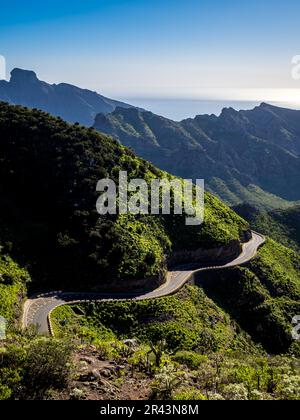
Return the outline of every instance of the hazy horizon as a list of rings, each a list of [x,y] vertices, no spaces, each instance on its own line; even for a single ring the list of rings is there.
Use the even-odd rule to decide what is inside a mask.
[[[264,102],[268,103],[275,106],[298,110],[300,110],[300,104],[285,102],[263,101],[256,101],[216,100],[171,98],[137,98],[123,97],[119,99],[135,106],[143,108],[156,114],[176,121],[180,121],[189,118],[193,118],[198,115],[209,114],[213,114],[219,116],[224,108],[228,108],[231,107],[238,111],[243,110],[250,110]]]
[[[85,2],[78,0],[57,1],[42,4],[36,0],[16,1],[12,4],[5,1],[1,7],[0,54],[6,58],[8,71],[15,67],[35,70],[41,80],[53,83],[65,82],[96,91],[106,96],[114,98],[145,98],[159,112],[165,105],[153,104],[153,99],[164,98],[171,104],[179,100],[251,102],[300,103],[300,81],[292,78],[292,58],[300,54],[298,17],[300,12],[300,3],[295,0],[272,0],[245,2],[234,0],[199,1],[193,0],[184,3],[178,0],[154,0],[150,2],[143,0],[92,0]]]
[[[231,107],[238,111],[252,109],[263,102],[282,107],[293,109],[300,109],[300,97],[298,98],[300,90],[284,89],[218,89],[208,88],[199,90],[199,92],[190,92],[191,97],[169,95],[165,97],[155,97],[153,94],[149,96],[134,96],[111,95],[108,91],[104,92],[100,87],[89,88],[101,95],[117,100],[122,101],[170,119],[178,121],[188,118],[193,118],[197,115],[206,114],[214,114],[218,116],[224,108]],[[22,66],[13,67],[9,66],[6,73],[6,80],[9,81],[11,71],[16,68],[28,71],[34,71],[39,80],[51,84],[48,80],[42,79],[36,69],[32,68],[27,69]],[[58,80],[53,84],[66,83],[71,83],[67,80]],[[286,96],[294,100],[292,101],[280,101],[281,98]],[[75,85],[83,90],[88,87]],[[240,99],[244,96],[247,98],[252,98],[252,100]]]

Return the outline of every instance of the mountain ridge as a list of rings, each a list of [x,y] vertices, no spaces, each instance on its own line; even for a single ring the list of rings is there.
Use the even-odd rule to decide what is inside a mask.
[[[97,115],[94,126],[97,130],[114,137],[123,144],[131,148],[139,155],[174,175],[186,178],[205,178],[209,190],[231,205],[236,205],[246,201],[258,205],[265,201],[267,208],[288,207],[290,201],[300,200],[300,182],[298,181],[300,172],[300,111],[285,109],[264,103],[250,111],[237,111],[232,108],[224,108],[220,116],[213,115],[201,115],[178,122],[151,113],[133,109],[126,110],[118,107],[111,114]],[[290,188],[285,188],[288,183]]]
[[[122,144],[131,148],[140,156],[166,171],[183,178],[202,178],[206,180],[207,189],[232,206],[246,203],[269,210],[289,207],[300,201],[300,117],[300,111],[281,108],[264,103],[251,110],[236,111],[232,108],[224,108],[219,116],[213,114],[200,115],[177,122],[172,120],[124,103],[110,99],[89,90],[80,88],[67,83],[51,84],[39,80],[35,72],[16,68],[11,73],[11,81],[0,81],[0,100],[10,103],[43,110],[70,122],[78,122],[86,126],[94,125],[97,130],[114,137]]]
[[[36,73],[33,71],[16,68],[12,70],[10,81],[0,81],[0,100],[7,102],[11,104],[26,106],[30,108],[36,108],[62,118],[67,121],[73,123],[78,122],[89,127],[92,125],[96,115],[101,112],[106,113],[112,112],[117,106],[122,107],[131,107],[131,105],[115,100],[106,97],[88,89],[83,89],[67,83],[52,84],[39,80]]]

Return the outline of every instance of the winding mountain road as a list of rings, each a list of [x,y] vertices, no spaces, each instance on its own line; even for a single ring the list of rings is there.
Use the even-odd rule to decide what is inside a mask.
[[[210,270],[224,269],[245,264],[255,257],[259,247],[265,243],[265,237],[255,232],[252,232],[252,239],[243,245],[242,253],[236,258],[227,264],[210,267],[196,268],[195,264],[186,265],[181,267],[176,271],[169,272],[167,276],[167,281],[159,288],[153,291],[142,294],[115,294],[75,293],[59,291],[33,296],[25,302],[23,313],[22,326],[25,328],[31,325],[37,325],[39,333],[44,334],[53,334],[50,317],[52,311],[56,308],[65,304],[98,301],[129,300],[129,299],[142,300],[158,298],[174,294],[178,291],[191,279],[192,275],[198,272]]]

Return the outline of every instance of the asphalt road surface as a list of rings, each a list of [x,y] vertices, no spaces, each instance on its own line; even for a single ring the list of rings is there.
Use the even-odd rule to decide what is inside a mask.
[[[174,271],[169,272],[167,276],[167,281],[162,286],[155,290],[144,294],[106,294],[84,293],[75,293],[58,291],[40,295],[36,295],[27,300],[24,306],[23,319],[23,327],[25,328],[31,325],[37,325],[40,334],[50,334],[49,323],[49,315],[54,308],[70,303],[77,303],[87,301],[98,301],[127,300],[131,299],[140,300],[158,298],[174,294],[178,291],[191,279],[192,275],[198,272],[219,269],[224,269],[245,264],[255,257],[259,248],[265,241],[264,236],[252,231],[252,239],[243,245],[243,251],[238,257],[226,264],[210,267],[195,268],[195,264],[187,265],[181,267]]]

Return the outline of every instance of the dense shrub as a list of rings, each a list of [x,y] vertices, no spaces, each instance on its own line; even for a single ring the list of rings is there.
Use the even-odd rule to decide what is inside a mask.
[[[26,294],[26,287],[30,281],[30,277],[27,271],[21,267],[8,256],[2,255],[0,253],[0,315],[6,319],[11,323],[15,323],[15,322],[21,311],[22,302]]]
[[[70,377],[72,365],[72,349],[70,345],[58,340],[43,338],[36,338],[31,341],[27,341],[25,337],[21,337],[19,342],[17,341],[13,344],[9,344],[0,349],[0,399],[18,398],[25,399],[42,399],[47,397],[48,390],[56,389],[61,389],[67,386]]]
[[[40,339],[34,342],[29,346],[26,358],[25,364],[24,383],[27,390],[32,396],[39,397],[45,395],[46,391],[52,388],[57,389],[62,389],[67,385],[70,373],[72,348],[70,344],[56,340]]]
[[[173,360],[181,364],[186,366],[191,369],[197,369],[203,362],[207,360],[207,356],[201,355],[194,352],[188,351],[179,351],[173,356]]]

